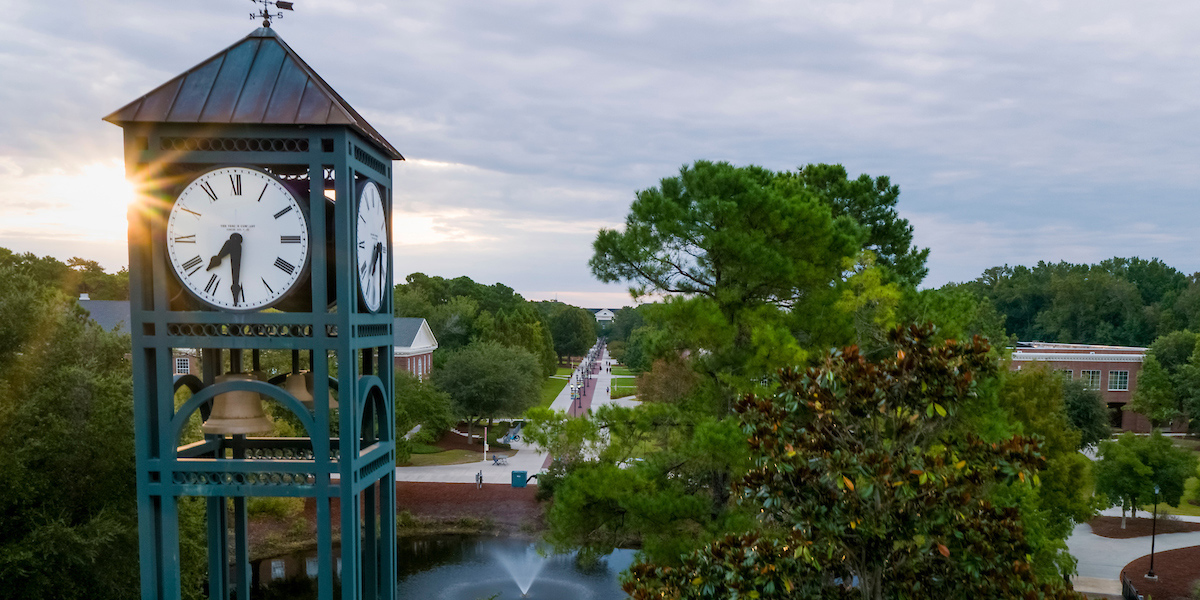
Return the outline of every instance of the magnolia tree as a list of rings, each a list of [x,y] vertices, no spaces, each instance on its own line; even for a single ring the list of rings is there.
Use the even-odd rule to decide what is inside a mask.
[[[1037,439],[1015,436],[999,443],[987,443],[955,426],[959,409],[974,394],[977,381],[997,371],[986,341],[933,343],[933,329],[913,327],[892,332],[893,354],[878,363],[868,362],[854,347],[828,355],[822,364],[805,372],[783,370],[775,397],[746,396],[737,406],[756,462],[739,487],[744,502],[758,507],[758,523],[747,534],[731,535],[684,556],[678,565],[635,563],[623,586],[635,599],[736,597],[759,598],[1080,598],[1060,576],[1041,581],[1031,565],[1032,548],[1017,507],[1000,502],[999,486],[1035,486],[1042,462]]]

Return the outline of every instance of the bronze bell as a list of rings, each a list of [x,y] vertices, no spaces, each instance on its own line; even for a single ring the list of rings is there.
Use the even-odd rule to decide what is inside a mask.
[[[311,372],[307,371],[289,374],[286,379],[283,386],[286,391],[305,406],[311,410],[314,405],[314,399],[311,393]]]
[[[202,431],[206,434],[235,435],[254,433],[270,433],[273,428],[272,422],[266,416],[261,398],[258,393],[240,390],[216,394],[209,419],[203,423]],[[242,373],[230,373],[216,377],[217,384],[229,381],[258,381],[253,375]]]

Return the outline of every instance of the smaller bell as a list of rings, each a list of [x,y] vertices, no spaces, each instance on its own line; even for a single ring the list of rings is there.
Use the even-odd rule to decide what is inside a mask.
[[[274,427],[266,415],[261,398],[258,393],[240,390],[216,394],[209,418],[202,426],[202,431],[207,434],[232,435],[242,435],[252,433],[270,433]],[[242,373],[230,373],[216,377],[216,384],[232,381],[258,381],[253,375]]]
[[[311,381],[311,377],[310,372],[306,371],[298,373],[292,373],[287,376],[283,386],[286,391],[300,402],[306,407],[311,410],[314,405],[314,399],[311,393],[311,385],[307,382]]]
[[[315,399],[312,393],[314,386],[314,377],[312,371],[305,370],[298,373],[293,373],[288,375],[283,387],[306,407],[310,410],[313,410],[315,405]],[[331,396],[329,400],[329,409],[335,409],[339,406],[337,400]]]

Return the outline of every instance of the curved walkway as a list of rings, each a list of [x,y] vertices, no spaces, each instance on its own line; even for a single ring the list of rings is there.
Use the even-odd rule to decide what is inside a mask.
[[[1068,549],[1078,561],[1077,569],[1078,573],[1072,580],[1077,591],[1088,593],[1098,593],[1119,596],[1121,592],[1120,573],[1123,567],[1134,560],[1150,553],[1151,541],[1149,536],[1125,539],[1113,539],[1095,535],[1089,525],[1081,524],[1076,526],[1072,534],[1067,540]],[[1200,545],[1200,532],[1185,532],[1156,535],[1155,551],[1159,552]],[[1099,514],[1106,516],[1120,516],[1120,509],[1107,509]],[[1200,523],[1200,517],[1177,516],[1172,518]]]

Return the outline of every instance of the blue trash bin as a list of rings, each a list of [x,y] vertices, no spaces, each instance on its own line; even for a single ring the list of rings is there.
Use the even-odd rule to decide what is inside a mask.
[[[526,487],[527,475],[527,471],[520,471],[514,470],[511,474],[511,485],[515,488],[522,488]]]

